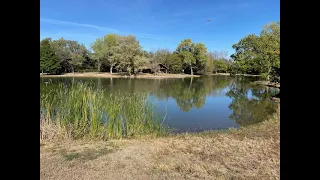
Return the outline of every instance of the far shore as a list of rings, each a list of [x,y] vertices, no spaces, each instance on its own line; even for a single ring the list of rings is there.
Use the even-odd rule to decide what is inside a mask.
[[[40,77],[90,77],[109,78],[180,78],[199,77],[203,75],[178,74],[162,73],[157,74],[143,73],[129,76],[129,75],[122,73],[113,73],[111,74],[107,72],[90,72],[80,73],[76,72],[78,73],[69,73],[58,75],[49,75],[45,73],[40,73]],[[214,76],[216,75],[219,76],[230,76],[230,73],[217,73],[213,74],[209,74]],[[240,74],[236,74],[236,76],[258,76],[260,75]]]
[[[48,75],[40,73],[40,77],[90,77],[109,78],[177,78],[196,77],[200,77],[200,75],[179,74],[167,74],[163,73],[155,74],[143,73],[129,76],[129,75],[118,73],[112,73],[112,74],[104,72],[87,72],[85,73],[69,73],[58,75]]]
[[[254,84],[267,86],[270,87],[279,88],[280,90],[280,83],[276,82],[264,81],[255,81]]]
[[[260,76],[262,75],[258,75],[244,74],[233,74],[236,76]],[[232,74],[228,73],[215,73],[210,75],[222,75],[229,76]]]

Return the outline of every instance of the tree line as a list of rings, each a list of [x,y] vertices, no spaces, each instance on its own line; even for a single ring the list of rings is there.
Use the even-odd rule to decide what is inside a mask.
[[[248,74],[254,74],[261,75],[267,79],[280,81],[280,21],[265,25],[259,35],[250,34],[246,36],[237,43],[232,46],[235,51],[229,58],[228,53],[224,51],[208,51],[207,47],[202,42],[194,42],[190,39],[185,39],[180,42],[174,51],[165,48],[156,50],[155,52],[148,52],[143,50],[135,36],[130,35],[126,36],[122,36],[115,34],[108,34],[98,39],[90,45],[90,49],[88,49],[82,44],[73,40],[68,40],[61,38],[55,41],[48,37],[40,41],[40,72],[45,73],[59,74],[73,72],[91,72],[95,71],[102,72],[125,72],[130,74],[134,74],[145,71],[147,69],[154,73],[159,72],[159,63],[168,68],[168,73],[210,74],[215,73]]]

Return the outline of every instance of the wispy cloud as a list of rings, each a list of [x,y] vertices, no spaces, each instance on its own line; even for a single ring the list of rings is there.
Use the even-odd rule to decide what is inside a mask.
[[[44,18],[40,18],[40,23],[44,23],[58,25],[73,26],[78,27],[82,27],[95,29],[101,31],[107,32],[120,34],[121,35],[125,35],[130,34],[134,35],[138,37],[146,38],[150,39],[154,39],[158,37],[157,35],[142,33],[138,33],[122,32],[118,30],[113,28],[105,27],[89,24],[80,23],[74,22],[57,20],[53,19]]]
[[[40,23],[46,23],[50,24],[63,25],[72,26],[81,27],[92,28],[98,30],[112,32],[117,33],[120,32],[116,29],[106,27],[96,26],[98,25],[86,24],[73,22],[57,20],[44,18],[40,18]]]
[[[40,35],[40,39],[41,39],[45,38],[50,37],[54,39],[57,39],[62,37],[67,38],[73,38],[90,39],[95,39],[99,37],[99,36],[89,34],[79,33],[63,32],[53,33],[55,32],[41,32]]]
[[[76,40],[80,43],[83,43],[89,50],[90,48],[91,43],[95,41],[99,36],[84,33],[66,32],[47,32],[45,31],[40,33],[40,40],[50,37],[51,38],[54,40],[60,39],[60,38]]]
[[[149,34],[143,33],[135,33],[136,36],[148,38],[153,39],[158,37],[158,35]]]

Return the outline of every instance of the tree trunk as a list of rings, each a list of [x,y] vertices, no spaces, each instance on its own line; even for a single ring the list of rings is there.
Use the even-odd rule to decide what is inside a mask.
[[[267,81],[270,81],[270,76],[271,70],[271,66],[269,67],[268,68]]]
[[[193,69],[191,64],[190,68],[191,66],[191,75],[193,75]]]
[[[100,72],[101,64],[99,60],[98,61],[98,65],[97,69],[98,67],[98,72]]]
[[[72,73],[74,73],[74,67],[72,65]]]
[[[111,65],[110,68],[110,74],[112,74],[113,65]]]

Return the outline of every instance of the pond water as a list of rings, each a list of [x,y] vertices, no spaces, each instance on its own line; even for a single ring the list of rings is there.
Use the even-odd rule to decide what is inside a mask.
[[[156,102],[156,109],[159,114],[167,113],[165,123],[176,132],[197,132],[206,130],[221,129],[250,125],[264,120],[276,111],[276,104],[269,98],[279,92],[279,89],[256,85],[255,86],[252,82],[260,79],[256,77],[237,76],[233,77],[229,76],[204,76],[199,78],[165,79],[155,79],[105,78],[56,78],[40,77],[40,93],[44,93],[44,88],[52,89],[57,88],[59,83],[71,83],[77,81],[92,82],[98,87],[102,87],[105,91],[106,95],[110,93],[119,92],[122,94],[126,93],[143,92],[147,93],[149,97]]]

